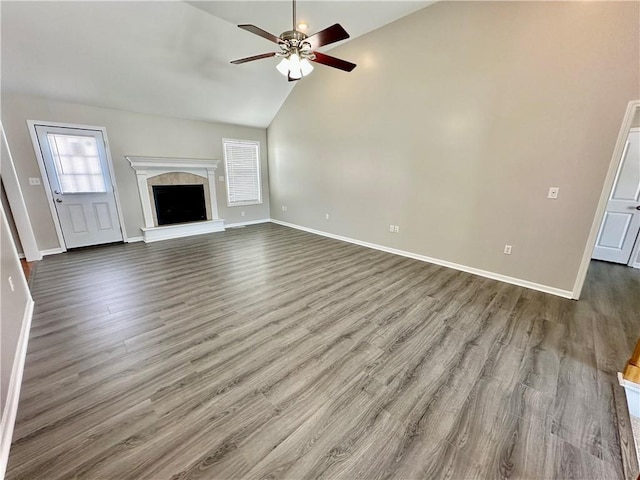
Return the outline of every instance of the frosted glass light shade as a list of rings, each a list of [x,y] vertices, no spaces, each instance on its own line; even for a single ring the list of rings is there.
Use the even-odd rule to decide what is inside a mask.
[[[293,79],[297,79],[302,78],[303,74],[301,70],[301,63],[299,55],[295,53],[292,53],[289,58],[290,63],[289,64],[289,77]]]
[[[308,59],[304,58],[301,59],[297,53],[294,53],[282,59],[276,67],[279,72],[285,76],[289,77],[292,79],[299,79],[313,71],[313,66]]]
[[[282,75],[287,76],[288,76],[289,70],[289,59],[285,57],[278,64],[276,68]]]
[[[313,71],[314,68],[310,61],[306,58],[303,58],[300,63],[300,67],[302,75],[305,76],[309,74]]]
[[[289,66],[290,70],[300,70],[300,57],[295,53],[294,53],[290,55],[289,60]]]

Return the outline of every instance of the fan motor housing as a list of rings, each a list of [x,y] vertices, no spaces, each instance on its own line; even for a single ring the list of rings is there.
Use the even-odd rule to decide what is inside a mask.
[[[293,30],[283,32],[280,36],[281,41],[289,41],[294,40],[298,42],[300,42],[304,41],[307,37],[308,36],[304,33],[299,31]]]

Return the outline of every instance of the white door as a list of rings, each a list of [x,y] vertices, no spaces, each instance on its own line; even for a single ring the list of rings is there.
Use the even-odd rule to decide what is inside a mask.
[[[619,168],[607,206],[606,212],[596,242],[592,258],[596,259],[625,264],[629,262],[632,250],[640,229],[640,129],[632,129],[628,136]]]
[[[54,202],[66,247],[71,248],[122,241],[123,239],[112,182],[107,162],[104,139],[100,130],[94,130],[36,125],[35,128]]]

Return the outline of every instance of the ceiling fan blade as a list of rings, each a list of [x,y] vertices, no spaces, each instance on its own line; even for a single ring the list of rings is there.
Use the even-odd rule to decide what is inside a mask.
[[[238,25],[238,27],[262,37],[275,43],[279,43],[280,39],[276,36],[254,25],[248,24],[241,24],[243,25]]]
[[[270,53],[266,53],[253,56],[231,61],[232,64],[240,64],[256,60],[272,57],[276,55],[276,53],[274,52],[268,52]]]
[[[322,46],[346,39],[350,37],[341,25],[337,23],[329,27],[308,37],[305,41],[311,43],[311,49],[313,50]]]
[[[357,65],[353,63],[334,57],[318,52],[312,52],[316,56],[312,61],[328,66],[339,69],[344,71],[351,72]]]

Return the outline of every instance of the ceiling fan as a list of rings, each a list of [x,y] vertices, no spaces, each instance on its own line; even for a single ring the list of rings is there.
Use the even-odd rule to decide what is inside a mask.
[[[287,77],[289,81],[296,81],[312,72],[313,68],[310,62],[314,62],[349,72],[355,68],[356,64],[315,51],[317,48],[349,38],[349,35],[340,24],[335,24],[310,36],[296,29],[296,0],[293,0],[293,29],[284,32],[278,37],[254,25],[248,24],[237,25],[239,27],[275,43],[280,47],[280,51],[261,54],[232,61],[233,64],[240,64],[261,59],[277,56],[283,58],[277,66],[278,71]]]

